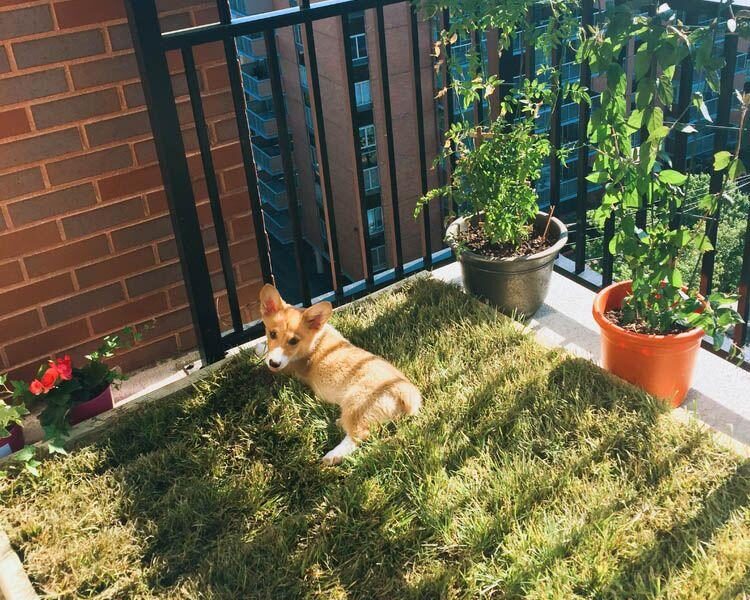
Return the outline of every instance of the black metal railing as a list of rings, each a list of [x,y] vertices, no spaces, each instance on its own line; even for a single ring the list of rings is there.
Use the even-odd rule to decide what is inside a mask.
[[[291,240],[300,303],[306,306],[322,296],[340,304],[398,280],[408,274],[452,260],[450,251],[434,239],[435,215],[426,209],[421,217],[422,255],[409,261],[402,245],[403,224],[399,207],[403,204],[394,143],[393,108],[384,7],[403,5],[409,9],[408,31],[416,136],[416,156],[412,157],[420,194],[427,193],[429,161],[425,128],[437,126],[425,120],[426,99],[434,90],[424,90],[423,68],[430,58],[420,41],[420,17],[407,0],[326,0],[310,5],[309,0],[301,0],[300,6],[247,16],[237,16],[241,3],[233,2],[234,18],[228,0],[217,0],[219,22],[169,33],[160,32],[155,0],[127,0],[126,4],[196,332],[202,358],[207,364],[223,357],[227,349],[259,335],[261,325],[242,321],[208,135],[196,73],[194,48],[215,41],[223,44],[234,108],[262,279],[272,283],[274,275],[248,118],[257,116],[246,104],[236,40],[250,35],[240,46],[245,55],[263,56],[274,112],[272,138],[277,138],[283,179],[275,179],[275,192],[283,194],[291,226],[285,229],[285,241]],[[309,285],[290,132],[287,120],[277,41],[278,30],[298,26],[305,32],[300,39],[310,98],[308,126],[314,133],[319,168],[324,241],[330,265],[331,291],[316,298]],[[386,157],[381,163],[387,171],[391,229],[395,242],[393,267],[376,273],[368,228],[367,192],[360,148],[358,113],[362,111],[355,85],[355,69],[363,67],[352,59],[349,15],[356,11],[367,11],[374,16]],[[358,204],[360,248],[341,248],[337,229],[326,122],[324,113],[314,24],[325,19],[337,20],[344,43],[346,103],[350,113],[356,169],[351,197]],[[591,153],[585,142],[578,146],[574,178],[563,182],[563,168],[556,156],[562,143],[563,112],[571,110],[560,104],[546,117],[553,147],[549,168],[549,202],[569,223],[571,244],[555,267],[557,271],[594,290],[612,282],[614,259],[607,248],[617,225],[611,218],[605,226],[598,272],[592,272],[587,252],[590,226],[586,214],[599,192],[587,183]],[[225,283],[231,320],[231,330],[222,332],[201,234],[167,61],[168,52],[182,53]],[[715,151],[724,149],[729,125],[737,56],[737,34],[729,33],[723,45],[725,61],[716,113]],[[537,51],[529,41],[519,52],[504,52],[498,62],[498,77],[507,85],[519,76],[534,77]],[[740,297],[738,309],[746,321],[750,314],[750,218],[749,214],[738,290]],[[681,115],[691,100],[694,74],[689,58],[680,67],[679,92],[673,116]],[[348,282],[342,268],[341,253],[361,252],[363,278]],[[687,168],[687,133],[676,133],[672,159],[677,169]],[[710,293],[713,283],[715,252],[705,256],[701,271],[701,291]],[[466,113],[454,111],[454,95],[450,92],[437,101],[448,123]],[[593,24],[598,7],[593,0],[581,0],[581,25]],[[584,104],[577,108],[579,140],[585,140],[591,110]],[[474,122],[481,122],[494,113],[478,101],[471,112]],[[593,76],[587,64],[580,65],[580,83],[590,88]],[[747,342],[748,325],[736,326],[733,340],[741,345]],[[477,53],[490,52],[478,34],[469,41]],[[707,234],[715,246],[718,228],[718,219],[708,221]],[[690,11],[707,0],[686,0],[680,8]],[[721,173],[712,175],[710,191],[721,189]],[[439,17],[439,27],[449,27],[451,17],[446,10]],[[452,74],[446,65],[438,75],[446,86]],[[559,67],[565,60],[559,49],[549,59]],[[673,223],[680,223],[680,211],[674,208]],[[264,196],[268,197],[268,183],[260,181]],[[262,36],[264,53],[257,45]]]

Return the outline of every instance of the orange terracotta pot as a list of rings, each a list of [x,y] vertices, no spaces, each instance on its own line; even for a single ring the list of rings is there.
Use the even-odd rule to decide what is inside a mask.
[[[600,291],[594,299],[593,315],[601,330],[602,366],[608,371],[640,387],[654,396],[666,400],[674,407],[679,406],[684,400],[690,387],[695,364],[703,335],[702,329],[693,329],[679,334],[657,335],[645,335],[627,331],[608,320],[604,315],[610,310],[621,307],[623,299],[631,292],[631,281],[626,281],[613,284]]]

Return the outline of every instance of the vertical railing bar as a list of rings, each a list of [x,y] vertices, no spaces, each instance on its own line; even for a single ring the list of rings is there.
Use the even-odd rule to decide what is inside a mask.
[[[423,107],[423,99],[421,75],[421,54],[419,46],[419,37],[416,7],[411,6],[410,10],[412,53],[412,59],[414,75],[416,110],[418,145],[420,170],[421,190],[423,196],[427,193],[427,169]],[[432,251],[429,206],[425,206],[422,212],[423,216],[423,222],[425,249],[423,260],[426,268],[430,268],[432,264]],[[449,123],[452,122],[452,114],[448,114]]]
[[[332,189],[325,123],[322,106],[319,75],[313,25],[310,20],[305,20],[305,54],[307,58],[312,90],[312,99],[315,119],[318,149],[320,154],[319,162],[322,175],[325,213],[327,221],[329,252],[331,259],[333,285],[338,302],[343,301],[343,279],[335,218],[335,212]],[[301,7],[305,9],[309,8],[309,0],[303,0]]]
[[[311,298],[309,284],[304,264],[302,234],[292,152],[290,146],[290,135],[287,123],[278,53],[274,30],[266,30],[264,35],[274,109],[277,125],[279,146],[281,153],[285,184],[288,201],[288,209],[292,223],[294,253],[295,263],[303,304],[308,307],[311,303]]]
[[[589,159],[588,126],[590,118],[591,108],[587,102],[580,102],[579,107],[578,139],[580,144],[577,155],[577,179],[575,257],[575,271],[578,275],[585,270],[588,222],[587,221],[588,193],[588,182],[587,177],[589,170]],[[593,25],[593,0],[582,0],[582,27],[586,33],[590,33],[587,29],[589,25]],[[580,66],[580,85],[587,89],[591,90],[591,70],[588,61],[583,61]]]
[[[688,54],[680,64],[680,86],[674,118],[679,118],[685,123],[685,118],[689,116],[689,112],[686,112],[691,103],[694,72],[692,54]],[[672,159],[674,169],[683,173],[687,172],[687,156],[688,134],[675,129],[675,149]],[[674,200],[670,198],[670,227],[674,229],[678,228],[682,221],[682,208],[678,208]],[[686,24],[691,25],[691,11],[687,11]]]
[[[482,38],[482,32],[478,31],[475,31],[471,33],[473,39],[475,51],[479,62],[479,72],[475,75],[484,75],[483,63],[482,46],[481,42]],[[475,121],[475,125],[481,125],[484,121],[484,116],[483,95],[481,92],[479,98],[474,104]]]
[[[737,310],[744,322],[735,326],[734,337],[734,341],[736,345],[742,347],[748,342],[748,322],[750,319],[750,208],[748,213],[740,275],[738,289],[739,295],[738,306]]]
[[[455,93],[451,86],[452,79],[451,74],[452,49],[450,43],[445,46],[446,61],[445,59],[445,80],[444,84],[447,91],[446,96],[446,111],[447,117],[446,121],[447,125],[446,131],[450,128],[454,122],[455,114]],[[450,13],[447,8],[442,10],[442,27],[447,33],[450,29]],[[451,151],[449,160],[450,170],[450,176],[452,177],[455,170],[456,160],[455,147],[451,144]],[[451,211],[453,215],[457,215],[458,208],[452,196],[451,198]]]
[[[555,102],[550,114],[550,138],[551,150],[549,158],[550,164],[550,210],[559,204],[560,199],[561,177],[561,166],[558,154],[561,146],[561,140],[562,130],[561,125],[562,97],[562,75],[561,71],[563,46],[562,43],[556,43],[552,46],[550,59],[553,67],[558,72],[558,81],[557,90],[555,90]]]
[[[727,128],[730,124],[731,105],[734,87],[734,80],[738,42],[738,34],[727,31],[724,43],[724,54],[725,64],[721,72],[720,83],[720,91],[717,106],[716,130],[714,134],[714,153],[725,150],[727,142]],[[713,279],[716,249],[703,253],[701,271],[700,290],[703,295],[711,294]],[[721,198],[719,198],[716,210],[711,219],[706,219],[706,237],[715,249],[717,239],[719,222],[721,215]],[[723,185],[724,171],[713,171],[710,177],[709,194],[719,194]]]
[[[207,188],[221,264],[226,287],[233,329],[236,333],[243,330],[243,326],[225,223],[223,216],[208,132],[192,48],[188,47],[182,49],[182,54],[186,78],[201,156],[203,169]]]
[[[609,250],[609,244],[615,233],[615,220],[614,213],[611,213],[605,223],[603,242],[602,273],[602,282],[605,287],[611,284],[613,280],[613,274],[614,256]]]
[[[142,83],[168,205],[200,355],[204,365],[215,362],[224,357],[219,323],[214,304],[213,292],[195,202],[182,134],[165,53],[161,45],[161,33],[155,0],[127,0],[125,5]]]
[[[234,38],[223,40],[224,50],[236,121],[238,128],[238,134],[250,204],[262,277],[265,282],[272,283],[273,279],[269,244],[261,205],[249,126],[247,119],[247,110],[242,83],[240,67],[236,45]],[[217,7],[221,24],[231,24],[231,13],[228,0],[217,0]]]
[[[386,131],[389,173],[393,219],[394,235],[396,242],[396,260],[395,274],[397,280],[403,276],[403,256],[398,195],[397,177],[395,159],[395,146],[394,142],[390,90],[384,15],[383,7],[379,4],[376,8],[379,53],[381,72],[381,80]]]
[[[364,254],[365,280],[368,288],[374,285],[373,266],[371,252],[371,247],[368,224],[365,189],[364,185],[364,176],[362,168],[361,144],[356,105],[356,95],[354,85],[350,30],[347,13],[341,16],[341,21],[345,59],[346,81],[349,99],[349,104],[355,156],[355,163],[354,167],[357,180],[361,222],[361,236],[364,248]]]

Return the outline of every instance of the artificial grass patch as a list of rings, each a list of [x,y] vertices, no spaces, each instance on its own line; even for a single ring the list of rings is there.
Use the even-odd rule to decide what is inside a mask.
[[[104,434],[100,442],[44,464],[39,480],[19,476],[0,482],[1,519],[38,590],[53,597],[148,598],[517,598],[736,598],[750,590],[750,463],[715,445],[707,434],[672,421],[657,401],[603,373],[591,363],[543,348],[495,311],[445,284],[422,279],[335,314],[334,324],[354,342],[395,362],[423,391],[425,406],[418,418],[385,427],[339,468],[321,467],[319,458],[340,440],[335,409],[318,403],[298,382],[272,377],[253,357],[243,356],[199,383],[194,390],[151,407]]]

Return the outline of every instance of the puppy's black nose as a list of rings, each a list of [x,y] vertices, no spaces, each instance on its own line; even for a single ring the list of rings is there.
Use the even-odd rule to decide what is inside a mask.
[[[275,369],[280,367],[281,363],[273,360],[269,360],[269,365],[270,367]]]

